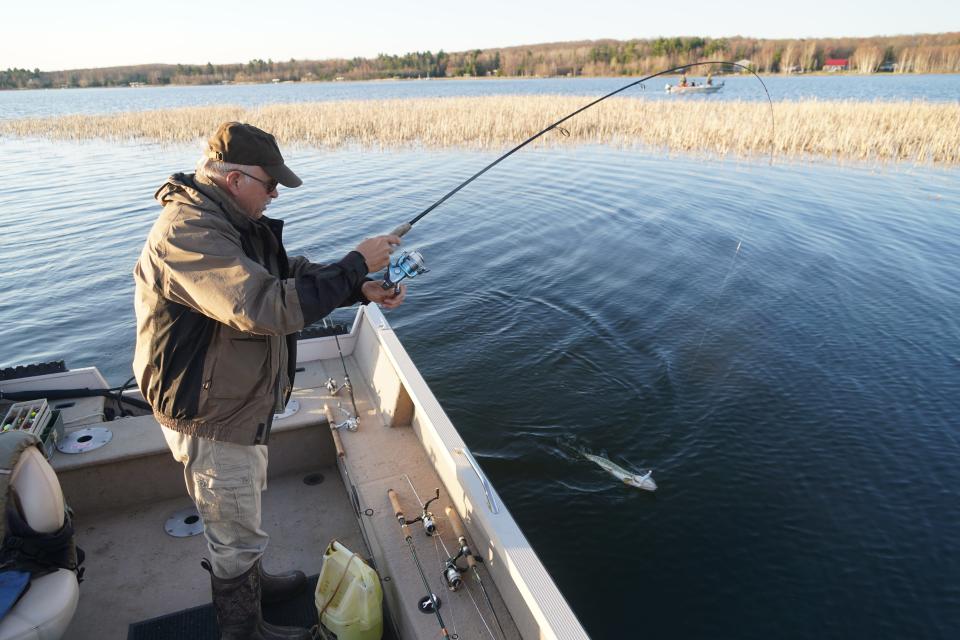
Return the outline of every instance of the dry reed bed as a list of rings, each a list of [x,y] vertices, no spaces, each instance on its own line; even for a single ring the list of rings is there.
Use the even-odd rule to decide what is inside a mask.
[[[774,103],[775,128],[771,127],[770,109],[766,103],[612,98],[563,124],[570,136],[555,131],[544,136],[547,144],[597,143],[652,146],[677,151],[744,157],[770,155],[773,135],[773,153],[779,157],[823,157],[861,161],[901,161],[947,165],[960,164],[960,103],[817,101]],[[245,108],[233,106],[198,107],[96,116],[83,115],[0,121],[0,135],[75,140],[93,139],[154,141],[165,143],[193,142],[206,138],[222,120],[248,121],[274,133],[281,144],[328,148],[355,145],[384,148],[417,146],[503,149],[513,145],[589,101],[585,98],[566,96],[499,96],[493,97],[302,103]]]

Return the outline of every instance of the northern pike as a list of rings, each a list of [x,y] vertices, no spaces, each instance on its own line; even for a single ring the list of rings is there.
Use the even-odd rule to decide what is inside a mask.
[[[641,475],[632,473],[628,471],[616,464],[602,457],[584,452],[582,453],[587,459],[595,463],[609,473],[620,480],[625,484],[650,491],[654,491],[658,488],[652,477],[652,469],[646,473]]]

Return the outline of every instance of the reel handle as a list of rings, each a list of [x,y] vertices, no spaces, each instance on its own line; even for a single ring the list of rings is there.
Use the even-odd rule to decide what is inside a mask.
[[[412,226],[409,222],[405,222],[393,229],[390,233],[390,235],[394,235],[402,237],[411,230]]]
[[[463,524],[457,512],[453,508],[448,506],[445,510],[445,512],[450,522],[455,534],[460,541],[462,545],[466,545],[466,538]],[[472,568],[476,566],[477,562],[472,553],[468,553],[466,556],[468,566]]]
[[[395,513],[395,515],[400,525],[405,539],[412,539],[409,527],[407,524],[395,490],[389,488],[387,494]]]

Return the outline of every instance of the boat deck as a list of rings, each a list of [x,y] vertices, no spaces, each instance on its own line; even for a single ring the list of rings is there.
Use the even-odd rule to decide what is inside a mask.
[[[263,497],[263,528],[272,536],[263,563],[271,571],[299,568],[309,575],[319,573],[326,544],[334,537],[365,558],[373,557],[384,588],[386,629],[393,622],[400,638],[438,638],[437,617],[416,612],[417,601],[426,593],[387,498],[387,488],[396,489],[408,520],[420,513],[412,487],[426,500],[439,488],[441,499],[431,505],[446,548],[453,552],[456,542],[443,510],[451,502],[412,425],[377,409],[381,393],[366,380],[351,355],[346,359],[361,418],[358,432],[342,432],[345,457],[337,456],[324,408],[350,402],[345,390],[333,398],[324,385],[329,375],[342,382],[340,358],[301,362],[293,398],[300,404],[298,412],[275,422],[270,442],[268,488]],[[153,416],[139,416],[86,426],[106,426],[113,432],[113,441],[98,450],[76,455],[57,453],[52,460],[67,501],[75,511],[76,540],[87,554],[78,607],[66,638],[110,640],[126,638],[129,624],[210,602],[209,577],[199,564],[207,548],[203,535],[176,539],[165,532],[164,523],[171,514],[191,506],[183,485],[183,467],[172,458]],[[506,633],[501,634],[473,577],[464,574],[464,588],[454,594],[444,589],[441,566],[447,555],[437,537],[428,538],[420,525],[412,525],[414,544],[434,593],[443,601],[441,612],[450,632],[461,638],[520,638],[486,567],[481,566],[481,575]],[[306,484],[306,476],[319,473],[324,479],[318,484]]]
[[[137,509],[77,515],[77,541],[87,553],[85,579],[81,585],[79,605],[66,637],[79,639],[121,640],[127,638],[129,624],[211,602],[209,578],[198,562],[207,552],[203,535],[176,539],[165,532],[163,525],[169,515],[191,505],[186,496],[158,501]],[[317,469],[325,476],[324,482],[314,486],[305,485],[300,473],[270,478],[268,490],[263,497],[263,528],[272,535],[264,561],[265,568],[275,571],[299,568],[309,575],[319,573],[326,544],[335,536],[350,549],[361,550],[364,544],[335,466]]]

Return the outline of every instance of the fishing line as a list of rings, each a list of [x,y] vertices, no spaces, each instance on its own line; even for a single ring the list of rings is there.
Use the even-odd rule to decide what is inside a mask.
[[[740,234],[737,245],[727,270],[718,290],[712,311],[708,317],[708,322],[703,331],[690,366],[691,371],[697,363],[701,349],[708,331],[712,328],[712,321],[715,316],[726,285],[733,271],[741,251],[743,241],[753,217],[753,208],[749,208],[747,214],[744,229]],[[770,123],[771,127],[770,140],[770,151],[769,166],[773,167],[776,145],[775,122],[772,101],[763,80],[757,76],[764,88],[770,109]]]
[[[687,64],[667,69],[641,78],[600,97],[572,112],[533,135],[503,154],[474,174],[422,211],[408,222],[401,224],[392,231],[393,235],[403,236],[419,221],[454,195],[495,166],[529,144],[552,130],[558,129],[562,134],[570,135],[568,131],[559,126],[571,118],[601,102],[628,89],[660,76],[671,75],[699,66],[712,65],[725,65],[729,67],[738,67],[751,74],[761,83],[770,107],[771,121],[773,125],[773,105],[768,89],[760,76],[750,68],[734,62],[718,61],[706,61]],[[771,143],[772,148],[775,130],[772,126]]]
[[[512,155],[547,133],[554,130],[567,137],[570,133],[560,125],[586,110],[607,99],[654,78],[680,73],[696,67],[718,65],[722,68],[738,68],[750,74],[760,83],[768,104],[770,115],[770,157],[769,164],[773,166],[776,143],[776,125],[772,99],[764,81],[757,73],[748,67],[735,62],[723,61],[706,61],[686,64],[666,69],[631,82],[592,101],[570,113],[531,136],[504,153],[472,175],[415,216],[411,220],[396,227],[391,233],[398,236],[403,236],[410,231],[415,224],[488,171]],[[422,255],[418,252],[404,252],[391,264],[386,273],[383,284],[384,289],[393,288],[399,293],[399,280],[408,277],[413,277],[425,271]],[[746,224],[740,235],[734,254],[719,289],[715,303],[694,355],[693,364],[697,361],[705,336],[710,329],[724,289],[735,266],[751,218],[748,213]]]

